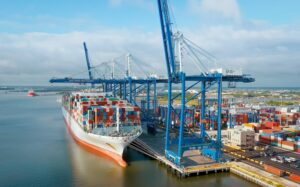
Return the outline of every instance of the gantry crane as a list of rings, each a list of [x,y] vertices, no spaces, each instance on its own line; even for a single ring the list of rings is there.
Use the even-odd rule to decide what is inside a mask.
[[[247,83],[256,81],[247,75],[222,75],[222,73],[208,71],[204,68],[196,74],[186,74],[182,67],[181,52],[182,47],[181,43],[177,44],[177,41],[181,42],[187,46],[196,60],[201,61],[195,53],[204,51],[196,49],[194,44],[180,33],[173,31],[169,9],[168,0],[157,0],[165,58],[165,64],[167,68],[167,78],[150,77],[142,78],[134,78],[131,76],[130,61],[127,61],[126,75],[122,78],[116,78],[113,72],[111,78],[95,78],[91,71],[91,67],[86,44],[84,43],[87,65],[88,65],[89,79],[59,78],[54,78],[49,81],[52,83],[78,83],[103,84],[104,91],[110,91],[122,98],[127,100],[131,103],[136,105],[136,97],[142,88],[146,91],[146,108],[145,113],[156,108],[157,104],[156,92],[157,84],[168,84],[168,106],[166,126],[165,151],[166,158],[178,165],[181,165],[183,152],[190,149],[196,149],[201,151],[202,155],[210,157],[214,161],[219,162],[221,158],[221,113],[222,91],[222,82],[242,82]],[[210,119],[206,119],[206,91],[214,85],[217,87],[218,104],[216,117],[217,121],[217,136],[216,140],[212,140],[205,131],[205,126],[204,121]],[[187,103],[201,95],[201,120],[199,123],[200,131],[200,136],[185,136],[184,131],[186,127],[185,123]],[[171,114],[175,114],[180,123],[178,137],[170,139]],[[187,99],[186,92],[200,84],[199,92]],[[174,99],[181,97],[180,112],[175,111]],[[172,90],[174,85],[180,85],[182,92],[174,96]],[[151,109],[151,104],[150,93],[152,88],[153,90],[153,104]],[[126,58],[130,60],[130,56]],[[176,52],[180,54],[175,55]],[[176,148],[174,150],[174,144]]]
[[[92,70],[90,60],[88,51],[87,46],[85,41],[83,44],[84,48],[86,61],[88,70],[89,79],[92,80],[94,79],[94,77],[92,73]],[[94,87],[94,83],[91,83],[92,88]]]

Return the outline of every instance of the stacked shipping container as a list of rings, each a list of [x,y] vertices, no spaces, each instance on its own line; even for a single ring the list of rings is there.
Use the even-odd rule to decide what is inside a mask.
[[[138,125],[140,124],[140,108],[129,104],[125,101],[111,96],[81,96],[78,94],[71,98],[70,105],[66,108],[72,112],[74,118],[81,124],[82,124],[84,129],[90,131],[96,127],[100,128],[101,127],[107,127],[116,126],[117,122],[123,126]]]
[[[281,131],[279,131],[272,129],[265,129],[259,130],[259,141],[262,143],[271,145],[281,147],[285,149],[293,151],[300,152],[300,140],[299,136],[300,134],[300,130],[295,127],[294,128],[296,129],[289,128],[285,128]]]

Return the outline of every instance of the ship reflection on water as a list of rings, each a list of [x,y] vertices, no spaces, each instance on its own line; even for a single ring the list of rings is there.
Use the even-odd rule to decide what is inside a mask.
[[[123,186],[124,169],[118,165],[113,161],[107,158],[99,156],[87,151],[80,146],[67,134],[69,140],[68,147],[70,156],[70,160],[72,168],[74,186],[96,186],[119,187]]]

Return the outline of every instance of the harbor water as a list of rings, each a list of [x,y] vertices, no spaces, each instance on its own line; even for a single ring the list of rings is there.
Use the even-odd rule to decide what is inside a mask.
[[[81,147],[77,145],[67,131],[61,112],[60,105],[57,101],[58,95],[53,95],[33,97],[27,97],[25,92],[16,93],[12,92],[10,93],[0,92],[0,148],[1,152],[0,157],[0,186],[77,186],[87,186],[136,187],[190,186],[217,186],[227,187],[237,186],[250,187],[256,185],[245,180],[231,173],[222,173],[206,175],[184,179],[179,179],[167,171],[165,167],[160,165],[155,161],[130,149],[126,151],[124,157],[128,164],[128,168],[122,168],[113,162],[90,153]]]

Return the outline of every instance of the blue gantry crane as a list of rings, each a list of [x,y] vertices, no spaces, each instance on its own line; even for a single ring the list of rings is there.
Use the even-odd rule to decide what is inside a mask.
[[[187,150],[199,150],[202,155],[209,157],[216,162],[220,162],[221,158],[221,113],[222,91],[222,82],[231,82],[229,83],[240,82],[249,83],[255,80],[248,75],[240,74],[226,74],[216,71],[210,71],[205,65],[205,59],[211,60],[212,56],[188,39],[184,37],[182,33],[173,31],[168,0],[157,0],[163,45],[165,57],[165,63],[167,70],[167,78],[159,78],[156,76],[148,76],[144,78],[137,78],[132,76],[129,67],[123,77],[97,78],[93,77],[87,50],[85,42],[84,45],[89,74],[89,79],[59,78],[54,78],[49,81],[52,83],[76,83],[83,84],[88,83],[93,85],[102,84],[105,92],[109,91],[133,104],[142,106],[144,114],[153,115],[149,111],[155,111],[157,104],[157,84],[168,84],[168,108],[166,116],[165,154],[166,158],[178,165],[182,164],[183,153]],[[204,121],[209,120],[206,114],[208,113],[206,106],[206,93],[211,87],[216,87],[217,91],[217,111],[214,117],[217,122],[217,138],[213,139],[206,133]],[[187,126],[186,122],[186,118],[188,114],[187,110],[187,106],[189,102],[198,97],[201,96],[201,120],[198,124],[200,128],[200,134],[187,134],[185,130]],[[196,65],[197,73],[191,74],[184,70],[183,65],[183,57],[185,53]],[[175,116],[179,123],[179,129],[176,137],[170,137],[170,128]],[[142,92],[146,93],[145,99],[138,104],[136,98]],[[186,93],[193,88],[199,91],[189,98]],[[172,92],[175,86],[181,89],[180,93]],[[174,104],[179,97],[181,101],[179,106]],[[128,60],[131,57],[127,55]]]
[[[88,51],[87,46],[85,41],[83,44],[84,48],[86,61],[88,70],[89,79],[91,80],[95,79],[93,77],[91,65]],[[91,83],[91,87],[93,88],[94,87],[94,83]]]
[[[182,157],[185,150],[196,149],[200,150],[202,155],[207,156],[218,162],[220,161],[221,153],[221,111],[222,89],[222,74],[216,73],[202,72],[196,75],[188,75],[179,68],[178,61],[175,61],[174,40],[175,36],[172,29],[172,24],[169,9],[168,0],[157,0],[158,4],[159,14],[163,43],[165,54],[165,59],[168,75],[168,108],[166,126],[166,132],[165,153],[166,157],[177,165],[181,165]],[[201,131],[200,136],[189,137],[185,138],[184,135],[186,106],[190,99],[187,99],[186,92],[199,84],[201,82],[201,91],[192,97],[193,99],[201,93],[201,120],[205,119],[205,114],[206,110],[205,103],[205,98],[206,90],[213,84],[217,84],[218,101],[217,136],[217,140],[212,140],[205,131],[205,127],[203,122],[199,124]],[[170,140],[171,112],[177,113],[180,123],[178,138],[178,140]],[[181,108],[179,114],[174,109],[173,100],[180,96],[181,98]],[[172,88],[174,84],[181,84],[181,93],[173,97]],[[193,82],[190,87],[185,85],[187,81]],[[177,146],[177,150],[172,147],[173,141]]]

